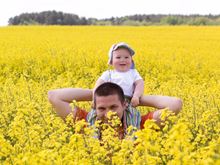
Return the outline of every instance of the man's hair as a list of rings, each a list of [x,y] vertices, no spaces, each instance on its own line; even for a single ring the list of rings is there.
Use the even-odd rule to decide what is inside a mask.
[[[118,95],[118,97],[122,104],[123,102],[124,104],[125,98],[124,93],[121,87],[118,85],[114,83],[109,82],[105,82],[107,83],[104,83],[97,87],[94,93],[94,107],[96,107],[96,96],[105,96],[114,95]]]

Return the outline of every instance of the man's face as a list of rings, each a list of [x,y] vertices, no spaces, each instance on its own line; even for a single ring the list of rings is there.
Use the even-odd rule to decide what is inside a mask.
[[[107,115],[107,114],[109,111],[116,112],[119,118],[122,119],[123,113],[125,109],[126,108],[125,103],[121,103],[117,94],[112,94],[114,95],[104,96],[96,96],[96,108],[97,118],[101,119],[102,118]]]

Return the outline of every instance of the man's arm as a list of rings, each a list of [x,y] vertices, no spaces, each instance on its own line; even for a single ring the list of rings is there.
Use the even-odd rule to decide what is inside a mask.
[[[148,106],[153,107],[159,109],[168,108],[176,114],[178,114],[182,107],[182,100],[176,97],[165,96],[157,95],[143,95],[142,97],[141,95],[140,104],[142,106]]]
[[[64,89],[60,89],[50,90],[48,93],[48,99],[55,109],[56,113],[62,118],[65,119],[66,116],[70,113],[71,113],[71,108],[69,104],[70,103],[74,100],[79,101],[91,101],[92,99],[92,90],[88,89],[74,88],[62,88]]]
[[[144,106],[148,106],[153,107],[159,110],[154,111],[153,118],[159,125],[161,121],[160,119],[161,109],[167,108],[176,114],[178,114],[180,111],[182,107],[182,103],[183,104],[181,99],[174,97],[167,96],[153,95],[143,95],[145,96],[141,96],[140,103],[140,105]]]

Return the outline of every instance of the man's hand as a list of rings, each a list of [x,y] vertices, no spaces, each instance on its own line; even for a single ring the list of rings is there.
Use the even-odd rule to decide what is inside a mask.
[[[139,98],[135,96],[133,96],[131,100],[131,104],[134,108],[135,107],[139,105]]]

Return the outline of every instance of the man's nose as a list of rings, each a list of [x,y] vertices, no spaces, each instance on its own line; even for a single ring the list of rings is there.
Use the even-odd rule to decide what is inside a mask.
[[[111,111],[113,110],[111,108],[107,108],[106,110],[107,114],[110,110]]]
[[[106,108],[105,113],[106,116],[108,112],[113,110],[110,108]]]

